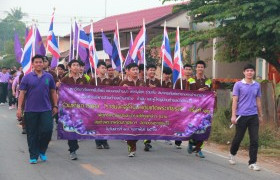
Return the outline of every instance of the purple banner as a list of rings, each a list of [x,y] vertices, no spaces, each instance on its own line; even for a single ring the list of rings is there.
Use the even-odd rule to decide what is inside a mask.
[[[214,109],[214,92],[185,91],[162,88],[128,87],[117,87],[101,86],[95,87],[88,85],[68,85],[62,84],[59,90],[59,112],[58,139],[124,139],[128,140],[147,139],[178,140],[187,140],[191,138],[198,140],[204,140],[209,138]]]

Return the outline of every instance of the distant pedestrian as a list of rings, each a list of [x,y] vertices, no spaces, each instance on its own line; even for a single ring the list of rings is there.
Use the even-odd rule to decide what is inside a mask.
[[[25,102],[24,109],[24,117],[26,125],[27,136],[27,140],[29,149],[30,158],[29,162],[32,164],[36,164],[39,157],[43,161],[47,161],[46,151],[50,140],[51,140],[53,125],[53,115],[56,114],[58,109],[57,104],[57,97],[55,83],[52,75],[44,71],[43,70],[43,56],[39,55],[35,55],[32,59],[32,66],[34,71],[29,73],[24,76],[21,82],[19,87],[20,93],[18,103],[17,117],[20,118],[22,117],[23,102]]]
[[[3,104],[7,102],[8,88],[8,83],[10,75],[6,67],[2,67],[2,72],[0,72],[0,105],[5,105]]]

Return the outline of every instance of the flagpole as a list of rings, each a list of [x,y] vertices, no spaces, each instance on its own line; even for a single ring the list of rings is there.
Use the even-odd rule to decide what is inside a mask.
[[[36,38],[36,24],[34,19],[33,22],[33,39],[32,44],[33,48],[32,46],[32,53],[34,57],[36,54],[36,46],[35,48],[36,44],[35,42]]]
[[[94,44],[94,40],[93,29],[93,20],[91,20],[91,31],[90,29],[93,44]],[[90,66],[92,78],[93,78],[93,74],[92,65],[90,62]],[[88,52],[92,54],[93,62],[94,60],[94,55],[93,57],[94,53],[93,55],[94,48],[93,46],[92,50],[92,52]],[[95,78],[95,83],[97,87],[97,83]],[[89,51],[91,51],[90,49],[92,48],[89,47]],[[91,46],[91,44],[88,45]]]
[[[105,53],[106,55],[104,48],[103,49],[104,56],[103,60],[105,63]],[[102,34],[103,33],[103,29],[101,29]],[[110,60],[110,56],[108,54],[109,58]],[[102,40],[103,42],[103,39]]]
[[[143,47],[144,55],[143,53],[144,57],[144,81],[146,84],[146,56],[145,52],[146,48],[145,49],[146,41],[146,32],[145,23],[145,19],[143,19],[143,23],[144,33],[144,40]]]
[[[122,81],[123,79],[123,75],[124,77],[123,72],[123,66],[122,65],[123,61],[121,53],[120,45],[119,30],[118,25],[118,21],[116,21],[117,27],[118,38],[117,36],[118,40],[118,47],[119,51],[118,49],[119,52],[118,52],[120,60],[121,71]]]
[[[70,62],[72,57],[70,57],[72,52],[70,51],[72,51],[71,46],[72,48],[72,18],[69,20],[71,21],[71,25],[70,38],[69,52],[69,62]],[[73,47],[73,49],[74,49],[74,48]]]
[[[77,43],[77,47],[76,60],[78,60],[79,50],[78,52],[79,48],[79,44],[80,34],[80,29],[81,23],[78,27],[78,36]]]
[[[182,77],[183,79],[182,74],[182,61],[181,57],[180,42],[180,37],[179,26],[177,26],[178,36],[178,42],[179,46],[178,49],[179,53],[177,54],[179,54],[179,58],[181,61],[179,63],[180,71],[179,71],[181,78],[180,77],[180,82],[181,90],[183,90]]]
[[[94,67],[94,72],[95,84],[97,87],[97,72],[96,74],[97,69],[97,65],[95,59],[95,54],[97,56],[95,53],[94,55],[92,51],[93,57],[94,65],[93,69]],[[93,45],[93,50],[96,54],[96,50],[94,38],[93,25],[93,20],[91,20],[92,24],[92,39],[94,46]],[[91,68],[91,73],[92,71],[92,66]],[[93,77],[93,72],[92,75]]]
[[[47,38],[47,47],[45,56],[47,56],[49,43],[48,42],[48,35]],[[55,7],[53,7],[52,19],[51,17],[52,21],[54,16],[55,11]]]
[[[163,70],[164,56],[164,52],[166,52],[162,49],[161,48],[162,53],[162,57],[161,72],[161,85],[162,87],[163,75]],[[166,26],[166,22],[165,20],[164,28],[163,39],[163,44],[165,48],[165,32]]]
[[[57,59],[56,69],[57,77],[58,75],[58,71],[57,66],[58,68],[59,59]],[[58,45],[58,49],[59,51],[59,46],[60,38],[58,34],[58,43],[57,41]]]
[[[124,62],[123,64],[123,68],[124,70],[127,59],[129,55],[129,52],[130,48],[129,48]],[[132,32],[130,30],[130,43],[132,39],[133,39]],[[130,46],[130,45],[129,44],[129,46]]]
[[[76,23],[76,17],[74,17],[74,22],[75,22],[73,30],[73,49],[72,53],[73,55],[72,59],[75,58],[75,42],[76,44],[75,40],[75,36],[76,38],[75,33],[76,25],[75,27]],[[73,22],[71,25],[73,26]]]

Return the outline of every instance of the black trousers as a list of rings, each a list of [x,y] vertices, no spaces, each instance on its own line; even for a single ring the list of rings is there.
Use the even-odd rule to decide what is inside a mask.
[[[47,111],[43,112],[25,112],[24,115],[26,127],[27,135],[27,141],[29,149],[30,159],[38,159],[39,153],[45,154],[46,151],[52,135],[53,125],[52,112],[50,111]]]
[[[16,105],[16,98],[13,96],[12,89],[11,89],[9,90],[8,91],[9,105],[9,106],[14,105]]]
[[[97,146],[103,145],[107,145],[108,144],[107,140],[100,140],[96,139],[95,142]]]
[[[71,152],[70,153],[74,152],[79,149],[78,140],[68,140],[68,142],[69,150],[67,150]]]
[[[0,103],[6,103],[7,102],[8,88],[8,83],[0,83]]]
[[[258,115],[252,115],[250,116],[242,116],[238,121],[236,125],[236,131],[231,147],[230,152],[232,155],[236,155],[239,148],[240,144],[244,137],[245,133],[248,127],[249,136],[250,140],[249,155],[249,165],[257,162],[258,145],[258,141],[259,135],[258,137],[259,129],[259,122]]]

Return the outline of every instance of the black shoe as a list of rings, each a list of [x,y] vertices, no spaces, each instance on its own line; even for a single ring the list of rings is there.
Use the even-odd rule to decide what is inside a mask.
[[[147,143],[147,145],[149,148],[150,150],[152,147],[153,146],[149,143]]]
[[[150,150],[149,145],[150,144],[145,144],[144,152],[145,151],[149,151]]]
[[[108,143],[104,143],[106,144],[103,144],[104,149],[110,149],[110,147]]]
[[[24,127],[22,130],[22,134],[27,134],[26,129]]]
[[[101,145],[96,145],[96,149],[103,149],[103,146]]]

